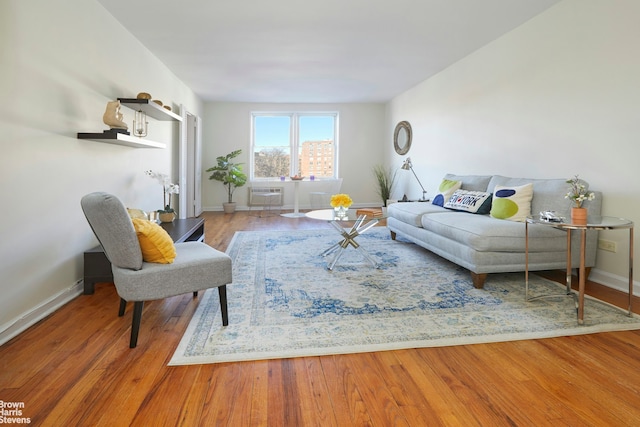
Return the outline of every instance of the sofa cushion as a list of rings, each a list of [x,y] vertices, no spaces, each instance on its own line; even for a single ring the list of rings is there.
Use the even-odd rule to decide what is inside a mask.
[[[488,186],[488,191],[493,192],[496,185],[507,186],[520,186],[529,183],[533,183],[533,197],[531,201],[531,211],[532,215],[538,215],[539,212],[549,210],[554,211],[560,216],[569,218],[571,203],[564,197],[570,188],[564,178],[548,179],[513,178],[497,175],[495,175],[491,180]]]
[[[394,203],[388,206],[387,210],[388,216],[395,218],[403,222],[417,227],[421,227],[421,219],[423,215],[427,214],[447,212],[447,210],[439,206],[424,202],[397,202],[399,203]]]
[[[138,237],[143,258],[145,262],[166,264],[173,263],[177,255],[173,240],[166,231],[157,223],[138,218],[133,218],[132,221]]]
[[[495,186],[493,199],[490,213],[492,217],[499,219],[503,219],[520,222],[524,222],[531,213],[531,202],[533,195],[533,184],[529,183],[521,186]]]
[[[449,200],[453,193],[461,187],[461,181],[457,181],[445,179],[443,179],[438,189],[438,192],[433,199],[432,204],[443,207],[444,203]]]
[[[465,190],[474,191],[486,191],[490,192],[492,191],[487,189],[492,177],[491,175],[464,175],[446,174],[444,178],[445,179],[456,181],[462,181],[461,189]]]
[[[494,218],[488,215],[466,215],[462,212],[449,211],[436,215],[426,215],[422,217],[422,227],[443,237],[465,245],[477,251],[506,252],[514,252],[525,253],[525,225],[519,222],[507,221]],[[566,232],[544,225],[529,225],[529,247],[531,252],[566,250]]]
[[[476,214],[489,214],[491,207],[492,197],[491,193],[478,191],[456,190],[450,199],[445,203],[444,207],[448,209],[456,210]]]

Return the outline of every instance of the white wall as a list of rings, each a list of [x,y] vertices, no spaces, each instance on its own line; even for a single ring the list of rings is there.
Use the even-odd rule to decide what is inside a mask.
[[[168,149],[137,149],[77,139],[76,132],[100,132],[105,129],[102,118],[107,101],[120,97],[134,97],[140,91],[148,92],[177,110],[181,103],[197,115],[203,108],[196,96],[94,0],[31,1],[3,0],[0,4],[0,137],[2,147],[0,169],[4,185],[3,214],[0,223],[0,343],[57,305],[77,294],[83,273],[82,252],[97,244],[80,208],[80,198],[86,193],[102,190],[116,194],[129,206],[152,211],[162,206],[162,188],[142,172],[148,168],[177,176],[177,159],[178,124],[174,122],[161,122],[149,119],[149,139],[167,143]],[[131,123],[133,112],[123,107],[126,122]]]
[[[264,104],[242,103],[206,103],[203,119],[203,171],[215,165],[217,156],[223,156],[237,149],[243,149],[243,154],[235,160],[245,163],[244,169],[248,175],[251,138],[251,111],[339,111],[339,177],[344,179],[341,191],[350,194],[354,200],[354,206],[380,206],[381,202],[376,193],[372,165],[385,162],[384,151],[380,148],[386,144],[391,144],[391,139],[385,132],[385,104]],[[202,189],[204,210],[221,210],[226,198],[225,188],[220,182],[208,179],[210,173],[204,172]],[[236,190],[233,197],[239,209],[246,209],[248,192],[245,186]],[[316,188],[311,183],[303,182],[300,189],[300,208],[310,207],[306,189]],[[293,208],[293,185],[288,179],[285,183],[285,207]],[[274,185],[281,185],[279,181]]]
[[[394,99],[388,105],[387,134],[399,120],[409,120],[413,127],[415,141],[409,154],[422,181],[429,183],[431,195],[445,173],[488,174],[537,178],[568,178],[577,174],[589,182],[593,189],[604,191],[604,214],[624,217],[640,223],[640,181],[638,172],[639,144],[640,57],[638,53],[640,2],[633,0],[565,0],[518,28]],[[600,236],[618,242],[618,253],[598,251],[598,264],[591,278],[614,286],[624,283],[628,269],[628,234],[627,230],[603,232]],[[392,164],[398,165],[402,160],[387,145],[386,153]],[[417,184],[412,183],[406,191],[419,196]],[[640,258],[640,251],[636,251],[635,264]],[[640,248],[637,237],[634,244]]]

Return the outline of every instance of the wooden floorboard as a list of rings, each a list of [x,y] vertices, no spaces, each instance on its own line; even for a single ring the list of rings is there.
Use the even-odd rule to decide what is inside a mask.
[[[112,284],[97,284],[95,295],[82,295],[4,345],[0,347],[0,401],[24,403],[23,416],[31,418],[31,425],[52,426],[185,426],[208,425],[255,426],[458,426],[547,426],[614,426],[639,425],[640,416],[640,331],[629,331],[489,344],[275,360],[171,367],[167,365],[197,307],[198,299],[189,294],[145,304],[137,349],[128,348],[132,306],[127,307],[125,317],[117,317],[119,299]],[[282,230],[330,228],[328,224],[316,220],[283,218],[278,215],[262,218],[241,211],[234,214],[205,213],[206,243],[225,251],[236,230]],[[626,308],[627,295],[589,281],[587,293]],[[545,272],[543,276],[562,282],[565,272]],[[640,302],[633,300],[636,313]]]

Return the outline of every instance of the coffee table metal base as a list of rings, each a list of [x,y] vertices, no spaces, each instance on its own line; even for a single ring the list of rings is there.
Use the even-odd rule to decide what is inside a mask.
[[[360,252],[374,267],[379,268],[378,262],[355,240],[357,236],[364,233],[379,222],[377,219],[373,219],[365,223],[367,217],[363,215],[357,218],[354,224],[350,229],[346,229],[339,225],[337,221],[329,221],[332,226],[340,233],[343,239],[330,247],[321,254],[324,257],[334,254],[332,259],[328,262],[327,269],[332,270],[341,257],[345,249],[351,246]]]

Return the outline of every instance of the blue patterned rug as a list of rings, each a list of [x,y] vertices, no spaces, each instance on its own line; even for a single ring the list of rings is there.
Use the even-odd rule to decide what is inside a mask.
[[[233,259],[234,283],[228,286],[229,326],[222,328],[217,289],[205,291],[196,312],[169,365],[180,365],[376,351],[410,348],[481,343],[573,335],[616,330],[640,329],[640,318],[629,318],[624,311],[592,299],[585,301],[585,325],[577,326],[575,302],[569,297],[548,298],[526,303],[524,299],[524,273],[490,274],[483,289],[474,289],[469,272],[411,243],[390,240],[387,227],[375,227],[357,239],[380,264],[377,270],[356,250],[348,248],[333,272],[326,269],[326,259],[319,255],[340,238],[333,229],[320,230],[257,232],[237,232],[227,251]],[[564,287],[532,274],[530,285],[531,295],[560,293]]]

